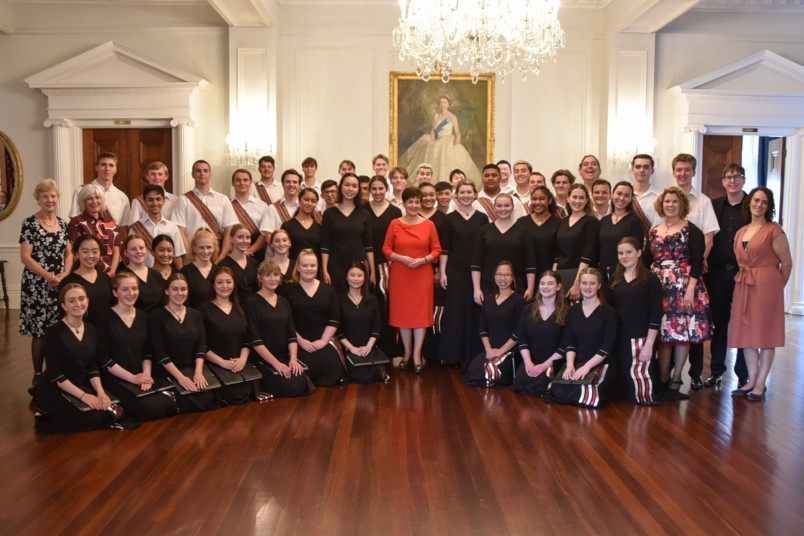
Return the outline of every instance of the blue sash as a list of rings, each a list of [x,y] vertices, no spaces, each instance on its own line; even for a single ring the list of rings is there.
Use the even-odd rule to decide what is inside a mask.
[[[447,117],[440,123],[434,128],[434,130],[436,138],[438,138],[440,134],[440,132],[448,123],[449,125],[449,117]]]

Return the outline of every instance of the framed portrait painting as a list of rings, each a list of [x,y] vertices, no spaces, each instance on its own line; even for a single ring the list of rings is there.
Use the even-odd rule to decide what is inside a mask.
[[[493,73],[481,75],[477,84],[473,84],[469,74],[451,74],[447,85],[435,78],[426,83],[414,73],[390,72],[390,153],[391,165],[404,167],[413,179],[420,164],[425,163],[432,165],[434,181],[448,181],[450,172],[455,169],[461,169],[467,177],[479,184],[481,167],[493,160],[494,134],[494,99],[495,77]]]

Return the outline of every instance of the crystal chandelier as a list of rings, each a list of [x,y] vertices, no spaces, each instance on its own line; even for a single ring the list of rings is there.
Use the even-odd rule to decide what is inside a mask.
[[[400,59],[415,59],[417,75],[428,81],[432,74],[440,74],[443,82],[447,83],[454,66],[468,67],[474,84],[481,72],[495,72],[504,77],[517,71],[525,80],[528,73],[538,74],[542,63],[547,60],[554,60],[558,49],[564,47],[564,32],[557,18],[559,0],[400,0],[401,15],[399,25],[393,32],[393,45],[399,49]]]

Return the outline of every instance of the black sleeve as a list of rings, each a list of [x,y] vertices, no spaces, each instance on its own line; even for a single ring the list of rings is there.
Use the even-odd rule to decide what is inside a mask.
[[[587,216],[588,219],[584,227],[585,236],[583,248],[581,256],[581,262],[585,262],[592,267],[596,266],[598,262],[599,252],[599,243],[600,225],[599,220],[591,216]]]
[[[63,349],[58,334],[59,324],[55,324],[46,330],[43,345],[43,349],[45,357],[45,369],[53,382],[60,382],[65,380],[66,378],[61,369],[61,356]]]
[[[254,347],[264,344],[256,322],[256,305],[253,297],[244,302],[242,307],[245,315],[248,328],[248,338],[251,342],[251,346]]]
[[[597,354],[607,357],[611,354],[615,341],[617,329],[617,318],[616,311],[610,306],[605,304],[601,306],[604,317],[602,329],[603,329],[603,339],[600,347],[597,352]]]
[[[689,222],[689,239],[690,259],[691,265],[690,272],[690,276],[699,280],[700,280],[703,269],[705,246],[705,240],[703,232],[691,222]]]
[[[491,303],[495,303],[495,297],[493,293],[490,293],[485,296],[483,304],[479,318],[479,334],[480,338],[489,336],[489,330],[487,321],[486,316],[486,308],[490,306]]]
[[[326,285],[326,291],[329,296],[329,309],[327,326],[333,326],[338,328],[340,324],[340,320],[341,316],[340,311],[340,303],[336,292],[333,287]],[[325,283],[319,283],[323,285]]]
[[[663,291],[661,283],[658,277],[654,273],[649,273],[646,283],[648,288],[649,308],[648,329],[660,329],[661,325],[662,312]]]
[[[160,309],[151,314],[149,325],[150,338],[152,342],[154,352],[154,359],[163,365],[173,362],[168,354],[165,343],[165,335],[164,316]]]
[[[448,217],[443,227],[443,237],[440,237],[441,245],[441,255],[448,255],[451,247],[452,233],[452,218]]]
[[[197,311],[192,311],[196,314],[191,314],[192,309],[187,309],[187,316],[184,321],[187,321],[188,317],[193,318],[194,326],[193,326],[197,331],[197,337],[194,355],[196,359],[200,358],[204,358],[207,350],[206,339],[206,332],[203,320]]]
[[[635,217],[632,217],[630,223],[628,231],[628,236],[631,236],[638,240],[639,244],[641,244],[644,251],[646,245],[645,242],[645,233],[644,226],[640,218],[634,214]]]
[[[373,231],[371,223],[367,212],[364,210],[362,213],[362,224],[363,228],[362,235],[363,248],[366,253],[373,252]]]
[[[530,349],[530,340],[525,336],[527,328],[527,323],[534,307],[536,307],[535,302],[524,308],[523,313],[519,317],[516,330],[519,349]]]
[[[485,231],[487,227],[483,226],[477,234],[475,238],[471,260],[471,271],[476,272],[482,272],[483,262],[483,256],[485,240]]]
[[[519,337],[519,333],[518,326],[520,325],[523,315],[523,311],[526,305],[524,298],[519,295],[514,296],[517,300],[514,305],[515,322],[514,323],[510,338],[515,341],[518,341]]]
[[[535,252],[534,242],[531,237],[529,232],[521,225],[518,226],[520,233],[523,250],[523,256],[525,268],[525,274],[530,273],[535,274],[537,270],[537,264]]]
[[[108,309],[104,320],[107,324],[103,326],[103,329],[98,329],[98,347],[99,365],[103,368],[108,369],[115,365],[116,362],[111,354],[110,347],[108,322],[115,313]]]
[[[376,337],[377,340],[379,340],[381,332],[381,318],[379,304],[374,296],[369,296],[368,300],[372,304],[371,309],[372,313],[371,336]]]
[[[330,253],[332,237],[331,236],[331,219],[332,215],[330,210],[337,210],[332,207],[329,209],[325,210],[322,217],[321,232],[321,240],[320,244],[321,252]]]
[[[287,319],[286,324],[286,335],[287,345],[293,342],[297,342],[296,331],[292,311],[289,303],[286,299],[283,305],[283,309],[286,314]],[[278,300],[283,300],[283,298],[279,296]],[[280,304],[278,302],[277,306]]]

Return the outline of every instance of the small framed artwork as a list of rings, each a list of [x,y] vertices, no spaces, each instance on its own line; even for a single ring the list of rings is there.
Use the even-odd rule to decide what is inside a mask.
[[[419,166],[424,163],[433,167],[433,181],[448,181],[450,172],[455,169],[463,171],[466,177],[480,184],[480,169],[493,160],[494,136],[494,111],[495,73],[481,74],[477,84],[473,84],[469,74],[451,74],[447,85],[436,78],[424,83],[415,73],[401,72],[390,72],[390,153],[391,165],[404,167],[413,179]]]

